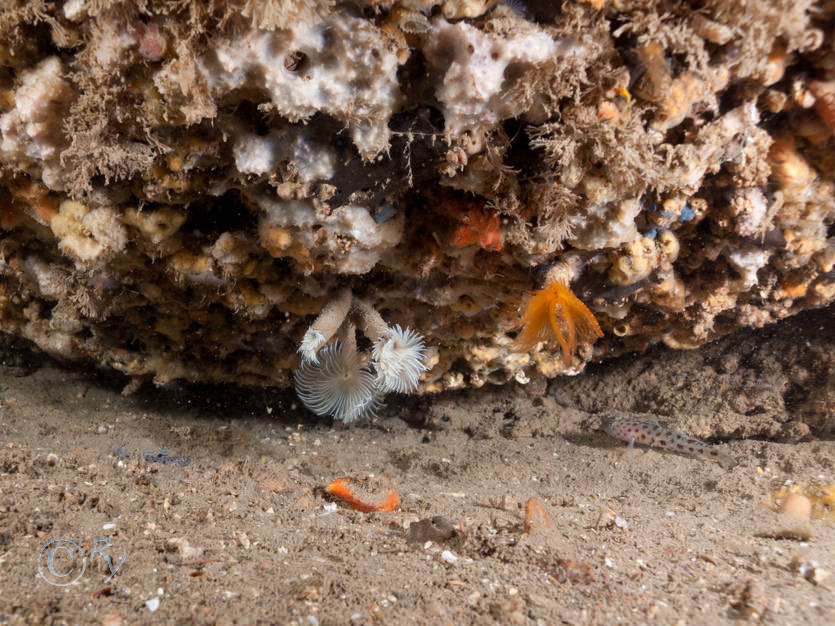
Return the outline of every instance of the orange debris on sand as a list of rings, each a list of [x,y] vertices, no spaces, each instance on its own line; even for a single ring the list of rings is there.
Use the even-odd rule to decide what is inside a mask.
[[[534,497],[527,500],[525,507],[524,528],[524,532],[527,534],[545,529],[549,530],[553,527],[553,523],[547,513],[541,501]]]
[[[577,581],[585,581],[591,576],[588,564],[577,562],[573,557],[574,551],[566,538],[559,530],[548,514],[542,502],[536,496],[528,499],[525,506],[524,531],[523,539],[533,545],[546,546],[556,550],[560,556],[558,563],[564,570],[564,576],[569,579]]]
[[[579,341],[593,341],[604,335],[595,317],[582,301],[577,298],[565,283],[555,282],[534,293],[529,299],[524,313],[517,326],[521,325],[522,329],[517,338],[515,349],[521,352],[530,351],[538,342],[556,339],[560,346],[565,364],[570,365]]]
[[[351,509],[363,512],[391,512],[400,508],[400,500],[398,494],[394,491],[389,491],[385,498],[379,503],[375,504],[365,502],[354,494],[348,486],[350,479],[346,477],[342,477],[333,481],[326,486],[325,491],[348,505]]]

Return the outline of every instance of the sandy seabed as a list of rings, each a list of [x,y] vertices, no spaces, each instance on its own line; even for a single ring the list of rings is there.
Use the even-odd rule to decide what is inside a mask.
[[[813,496],[835,481],[835,309],[808,312],[759,331],[742,331],[693,352],[676,352],[663,348],[591,366],[579,377],[431,397],[392,399],[376,420],[348,428],[312,419],[288,392],[190,387],[141,390],[128,398],[119,393],[126,380],[105,372],[68,367],[31,353],[14,340],[4,340],[0,382],[0,624],[483,624],[713,624],[763,621],[770,624],[832,624],[835,619],[835,514]],[[634,450],[598,430],[605,419],[620,414],[652,419],[718,444],[741,462],[730,472],[711,462],[652,449]],[[390,513],[353,511],[327,494],[324,486],[344,475],[367,500],[381,500],[391,489],[399,494],[402,510]],[[779,513],[779,493],[794,489],[810,494],[815,507],[810,523]],[[543,505],[535,524],[525,532],[524,507],[531,497]],[[56,550],[52,539],[75,541]],[[118,571],[111,577],[104,553]]]

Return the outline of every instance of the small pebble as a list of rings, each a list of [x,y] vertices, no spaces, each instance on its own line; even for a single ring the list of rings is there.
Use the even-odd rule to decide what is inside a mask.
[[[786,497],[783,503],[782,510],[787,516],[800,520],[810,520],[812,507],[810,500],[804,495],[796,493],[789,493]]]
[[[410,524],[408,536],[409,541],[420,543],[424,543],[427,541],[432,541],[436,543],[441,543],[455,536],[456,532],[454,524],[441,516],[434,516],[434,517],[421,520]]]
[[[160,601],[158,597],[154,597],[145,602],[146,606],[150,612],[154,612],[158,609],[160,605]]]
[[[183,560],[188,560],[200,558],[203,554],[202,548],[196,547],[189,544],[188,540],[181,538],[168,539],[168,544],[170,548],[176,548],[179,555]]]
[[[449,550],[444,550],[441,554],[441,559],[450,564],[457,562],[458,558],[454,553]]]
[[[815,567],[809,579],[809,580],[817,585],[821,585],[825,580],[831,576],[831,572],[828,571],[819,567]]]
[[[546,511],[541,501],[535,497],[529,499],[525,505],[524,528],[526,535],[526,540],[535,545],[548,545],[558,550],[564,555],[569,554],[572,550],[566,539],[558,529]]]
[[[448,611],[444,605],[436,599],[427,601],[425,608],[427,615],[439,621],[448,619]]]
[[[107,613],[101,617],[100,622],[101,626],[122,626],[123,622],[121,615],[114,613]]]
[[[121,446],[117,446],[111,451],[111,456],[118,459],[123,460],[129,458],[130,454],[128,450]]]
[[[795,527],[780,528],[772,531],[765,531],[754,535],[761,538],[782,539],[800,541],[808,541],[812,539],[813,535],[813,528],[808,520]]]
[[[603,528],[610,527],[615,521],[616,515],[612,509],[606,506],[599,506],[599,512],[597,521],[594,525],[599,528]]]

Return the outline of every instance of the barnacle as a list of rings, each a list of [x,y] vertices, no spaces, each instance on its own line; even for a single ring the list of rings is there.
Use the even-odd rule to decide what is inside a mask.
[[[429,369],[424,363],[425,345],[423,336],[408,327],[402,329],[399,324],[389,328],[373,345],[372,354],[377,372],[377,378],[378,384],[383,390],[404,393],[415,391],[418,385],[418,380],[421,373]]]
[[[650,42],[637,49],[637,54],[645,70],[645,74],[635,85],[633,91],[640,97],[653,102],[660,102],[669,89],[672,79],[664,54],[664,48],[657,42]]]
[[[375,382],[376,378],[366,359],[356,350],[356,346],[349,339],[343,342],[337,341],[321,349],[318,354],[318,364],[308,361],[303,362],[294,375],[296,393],[308,409],[319,415],[329,415],[344,422],[349,423],[361,418],[374,415],[380,404]]]
[[[806,189],[815,179],[815,172],[802,155],[798,152],[792,139],[788,137],[780,137],[775,139],[770,149],[768,158],[772,169],[772,175],[781,186],[797,190]]]
[[[808,85],[809,90],[815,98],[815,108],[822,119],[833,133],[835,133],[835,81],[810,81]]]
[[[786,69],[793,61],[793,57],[780,42],[775,42],[770,53],[768,55],[765,67],[758,77],[765,86],[770,86],[782,79]]]
[[[568,366],[571,362],[579,341],[594,340],[603,334],[593,314],[573,293],[566,283],[554,282],[534,293],[529,300],[524,313],[518,324],[523,328],[517,337],[515,349],[520,352],[530,351],[538,342],[556,339],[562,351],[564,363]]]
[[[660,109],[658,119],[652,124],[655,129],[662,131],[675,127],[683,121],[690,111],[694,103],[701,99],[709,91],[704,81],[700,80],[695,74],[688,72],[673,80],[663,98],[659,103]]]

